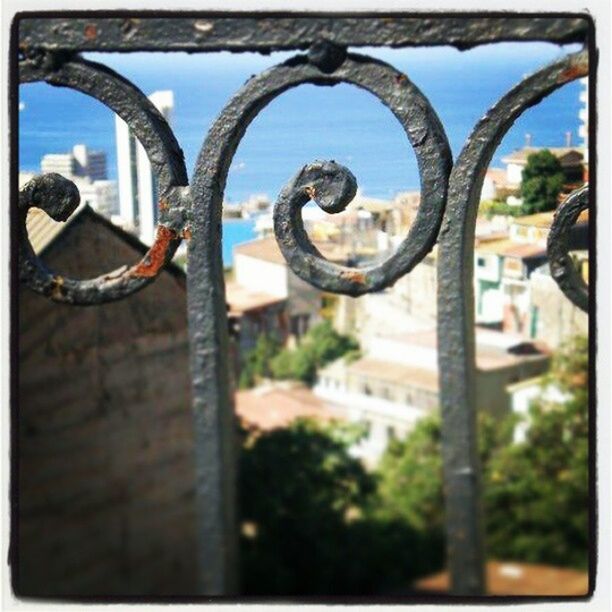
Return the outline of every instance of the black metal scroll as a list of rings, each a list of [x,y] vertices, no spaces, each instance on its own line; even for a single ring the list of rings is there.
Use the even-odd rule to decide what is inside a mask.
[[[160,185],[160,222],[157,229],[155,242],[140,262],[129,267],[125,266],[95,279],[83,280],[70,279],[49,270],[34,253],[28,240],[25,223],[28,209],[33,206],[39,207],[55,219],[65,221],[80,202],[78,190],[74,184],[61,176],[52,174],[34,178],[22,191],[19,204],[20,242],[20,279],[32,289],[57,301],[83,305],[97,304],[124,298],[141,289],[152,281],[172,258],[181,240],[184,227],[185,207],[188,201],[187,176],[182,152],[165,119],[142,92],[118,74],[103,65],[85,60],[77,56],[30,53],[20,64],[19,75],[21,83],[44,81],[55,86],[68,87],[89,95],[105,104],[125,121],[146,150]]]
[[[547,245],[551,274],[563,292],[570,301],[586,313],[589,305],[589,294],[587,285],[576,269],[569,253],[570,231],[572,226],[576,223],[581,212],[588,209],[589,203],[589,193],[588,184],[571,194],[559,207],[556,212],[548,239]]]

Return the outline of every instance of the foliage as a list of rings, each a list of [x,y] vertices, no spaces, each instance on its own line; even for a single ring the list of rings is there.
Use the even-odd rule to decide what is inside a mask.
[[[249,388],[253,386],[262,378],[271,376],[270,362],[275,355],[277,355],[280,349],[280,345],[275,339],[265,335],[260,335],[257,341],[255,348],[246,355],[243,366],[240,373],[239,386],[242,389]]]
[[[437,415],[420,420],[411,433],[403,440],[392,440],[378,467],[379,482],[378,489],[380,502],[377,513],[390,518],[402,519],[418,530],[427,527],[440,533],[444,532],[443,501],[441,484],[442,478],[442,461],[440,451],[440,421]]]
[[[353,338],[337,333],[329,321],[324,321],[309,330],[296,349],[285,349],[272,359],[270,366],[274,378],[281,379],[298,379],[310,385],[314,382],[317,369],[334,360],[358,349],[358,344]]]
[[[555,383],[558,389],[567,394],[567,399],[560,403],[542,399],[532,404],[529,413],[529,427],[525,441],[503,450],[490,465],[486,495],[490,552],[496,556],[584,568],[587,564],[588,536],[588,348],[586,338],[575,338],[556,355],[546,384]]]
[[[529,427],[525,443],[510,443],[512,430],[516,422],[516,417],[509,418],[501,425],[490,417],[479,414],[479,449],[483,472],[484,498],[488,554],[497,558],[564,565],[582,568],[586,566],[588,545],[588,409],[587,402],[588,356],[586,338],[577,338],[561,349],[555,357],[545,385],[554,382],[557,388],[568,395],[565,401],[556,403],[546,400],[544,395],[532,404],[529,414]],[[379,486],[378,515],[400,519],[416,529],[429,528],[439,535],[443,535],[442,472],[439,417],[432,417],[420,422],[405,440],[394,442],[387,450],[378,470]]]
[[[440,569],[443,561],[442,542],[434,542],[401,520],[373,516],[366,511],[374,502],[376,481],[347,450],[365,431],[352,425],[323,424],[310,420],[299,420],[288,428],[267,432],[252,432],[243,448],[240,470],[240,505],[243,530],[241,541],[242,580],[244,593],[250,595],[358,595],[383,593],[407,588],[414,577]]]
[[[414,578],[441,570],[445,555],[440,420],[436,415],[420,421],[406,439],[392,441],[376,472],[370,473],[348,451],[366,432],[363,427],[298,419],[288,428],[265,432],[251,430],[245,438],[240,464],[241,568],[243,591],[245,595],[378,595],[407,593]],[[587,492],[587,399],[588,363],[586,338],[577,338],[557,353],[545,384],[553,382],[568,398],[555,404],[543,396],[531,406],[526,442],[511,443],[515,417],[501,423],[486,414],[479,415],[479,452],[482,465],[488,554],[495,558],[580,567],[586,566],[588,497]]]
[[[557,200],[565,182],[565,176],[559,161],[549,150],[545,149],[528,156],[526,165],[522,173],[521,192],[523,201],[521,213],[526,215],[545,211],[554,210],[557,206]]]
[[[378,483],[379,504],[378,513],[388,517],[401,518],[415,528],[421,530],[428,529],[443,533],[444,525],[442,481],[441,428],[440,416],[433,415],[419,421],[413,430],[405,439],[392,441],[378,466]],[[490,414],[480,413],[478,419],[480,461],[486,465],[497,450],[509,442],[511,438],[513,418],[500,425]]]
[[[526,561],[586,568],[588,560],[588,448],[586,395],[555,405],[534,403],[530,411],[530,425],[525,442],[505,449],[490,464],[486,494],[488,549],[493,556]]]
[[[511,216],[520,216],[523,212],[522,206],[513,206],[501,201],[495,200],[481,202],[479,206],[479,214],[486,216],[487,219],[491,219],[494,215]]]

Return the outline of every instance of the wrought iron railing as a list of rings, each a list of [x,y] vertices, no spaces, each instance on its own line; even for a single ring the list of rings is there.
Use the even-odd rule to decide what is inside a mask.
[[[502,137],[521,113],[561,86],[588,74],[589,49],[594,48],[592,22],[585,16],[356,15],[311,15],[121,14],[76,14],[56,16],[22,14],[13,24],[13,67],[21,83],[40,81],[81,91],[104,103],[127,123],[147,152],[159,184],[159,221],[155,242],[141,261],[90,280],[72,280],[46,268],[30,247],[25,224],[28,208],[40,207],[56,220],[66,220],[80,202],[76,185],[56,174],[37,177],[20,191],[13,218],[18,227],[19,276],[24,284],[58,302],[91,305],[123,299],[153,282],[184,238],[188,241],[188,312],[191,354],[193,413],[195,418],[201,593],[226,595],[236,591],[236,553],[233,410],[227,370],[228,331],[221,249],[222,198],[232,157],[251,121],[274,98],[299,84],[351,83],[376,95],[395,114],[416,153],[421,183],[421,201],[416,220],[398,250],[383,263],[365,268],[348,268],[329,262],[314,247],[303,228],[300,209],[313,199],[328,213],[341,212],[356,193],[356,182],[349,170],[334,162],[316,162],[303,167],[281,192],[274,210],[275,234],[287,263],[299,277],[326,291],[357,296],[389,286],[412,269],[438,241],[438,341],[448,553],[453,594],[481,595],[485,588],[479,464],[476,450],[474,303],[472,280],[476,215],[485,171]],[[443,127],[427,98],[408,77],[383,62],[347,51],[348,47],[450,45],[463,49],[491,42],[532,40],[583,44],[583,49],[544,67],[515,86],[479,120],[454,163]],[[138,88],[106,66],[82,59],[80,51],[144,51],[191,51],[192,52],[302,50],[307,51],[250,79],[231,99],[209,131],[189,184],[182,151],[165,119]],[[568,229],[588,203],[588,186],[569,196],[555,217],[548,244],[552,275],[569,299],[585,311],[588,307],[588,289],[568,258]],[[13,150],[13,186],[16,193],[16,154]]]

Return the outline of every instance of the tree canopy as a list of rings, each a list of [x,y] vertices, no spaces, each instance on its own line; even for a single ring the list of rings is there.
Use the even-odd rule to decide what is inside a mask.
[[[240,475],[241,551],[243,593],[250,595],[363,595],[409,591],[411,580],[442,568],[444,556],[443,541],[413,528],[401,519],[376,516],[368,510],[376,504],[376,478],[347,452],[365,431],[356,425],[324,424],[305,419],[296,422],[288,428],[267,432],[250,431],[241,456]]]
[[[562,348],[555,358],[549,375],[544,379],[542,396],[531,404],[528,417],[529,424],[525,442],[513,443],[511,437],[517,417],[511,416],[501,425],[485,414],[479,415],[479,443],[483,474],[483,488],[487,551],[491,557],[585,568],[587,564],[588,548],[588,358],[586,338],[576,338]],[[420,422],[405,440],[392,442],[379,466],[378,513],[388,518],[401,518],[416,529],[428,526],[443,532],[443,499],[439,417],[433,416]],[[545,390],[551,384],[566,395],[563,401],[548,401]]]
[[[553,210],[557,207],[558,197],[562,190],[565,180],[565,176],[559,160],[548,150],[544,149],[528,156],[526,165],[522,173],[521,189],[522,203],[522,214],[531,214],[546,211]]]
[[[253,387],[259,379],[270,377],[272,374],[270,367],[270,363],[272,359],[280,350],[280,344],[274,339],[264,334],[258,337],[258,338],[254,349],[246,354],[243,365],[240,372],[239,387],[243,389]]]
[[[323,321],[310,329],[305,335],[298,346],[294,349],[285,349],[273,358],[270,365],[274,378],[281,379],[293,379],[300,380],[311,385],[315,380],[317,369],[347,354],[358,350],[359,346],[356,340],[352,337],[340,334],[335,330],[329,321]]]

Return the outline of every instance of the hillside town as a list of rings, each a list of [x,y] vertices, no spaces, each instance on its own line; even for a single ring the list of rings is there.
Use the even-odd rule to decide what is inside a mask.
[[[436,312],[437,246],[416,268],[390,288],[357,299],[324,293],[298,278],[284,260],[273,233],[272,205],[265,195],[254,195],[243,203],[224,205],[224,218],[252,218],[257,239],[233,245],[233,266],[226,271],[226,293],[232,341],[231,363],[237,386],[243,369],[262,337],[272,340],[278,347],[296,348],[310,329],[327,321],[336,333],[354,338],[359,347],[357,358],[340,358],[319,368],[312,383],[259,376],[237,394],[237,413],[244,422],[259,425],[275,420],[269,415],[281,413],[285,404],[293,405],[292,418],[307,415],[367,423],[369,434],[353,451],[368,464],[376,464],[392,439],[405,436],[419,419],[438,408]],[[588,147],[587,82],[583,80],[580,145],[572,146],[572,133],[563,134],[565,146],[534,146],[528,133],[523,147],[502,158],[504,168],[489,168],[485,174],[475,238],[474,279],[479,407],[499,416],[526,409],[525,398],[538,393],[541,375],[547,371],[550,355],[565,339],[588,332],[588,316],[566,299],[550,275],[545,245],[555,209],[525,213],[520,193],[525,168],[531,156],[545,151],[556,160],[563,177],[556,202],[588,180]],[[156,179],[144,149],[121,119],[116,116],[117,181],[108,180],[106,154],[77,143],[69,153],[44,155],[40,172],[57,172],[74,181],[81,193],[81,207],[103,217],[120,230],[134,235],[145,247],[152,243],[158,218]],[[407,234],[419,207],[419,192],[400,192],[391,200],[370,198],[359,192],[344,213],[330,216],[313,205],[303,210],[304,225],[318,250],[332,262],[355,267],[387,258]],[[588,282],[588,211],[584,211],[573,229],[571,249],[579,271]],[[66,229],[33,209],[27,223],[35,248]],[[148,97],[168,121],[172,123],[173,91],[158,91]],[[19,173],[22,186],[33,174]],[[185,244],[176,259],[184,262]]]

